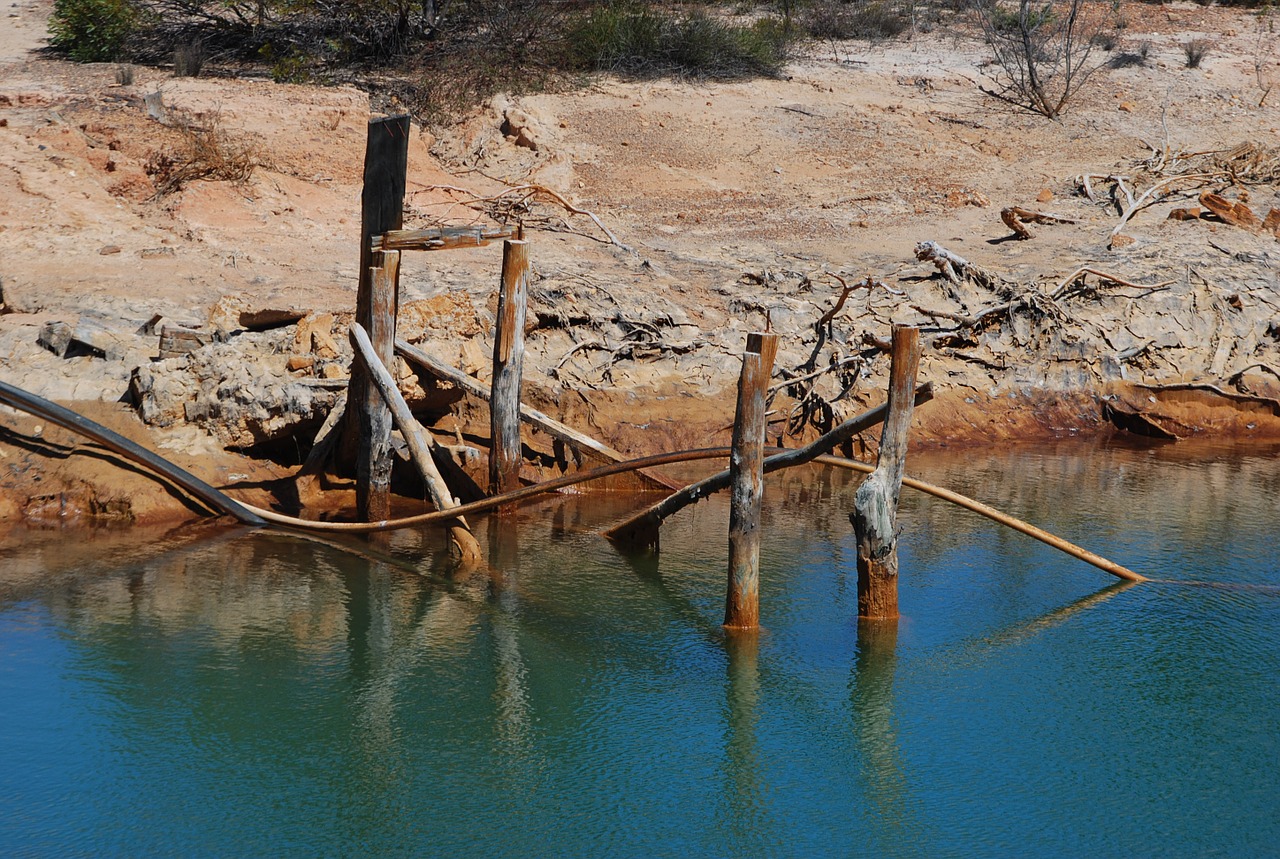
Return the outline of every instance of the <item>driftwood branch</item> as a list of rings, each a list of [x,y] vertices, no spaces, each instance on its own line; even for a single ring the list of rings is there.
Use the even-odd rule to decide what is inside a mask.
[[[1074,220],[1022,208],[1015,206],[1002,209],[1000,215],[1003,222],[1016,234],[1019,239],[1028,239],[1033,238],[1033,234],[1026,228],[1025,223],[1050,224],[1058,223],[1065,224],[1075,224]]]
[[[606,227],[600,218],[592,212],[575,206],[567,201],[562,195],[542,185],[534,184],[526,184],[510,187],[496,194],[488,196],[473,196],[463,203],[479,203],[494,202],[513,195],[524,194],[530,197],[543,197],[559,205],[571,214],[586,216],[606,235],[610,243],[630,253],[634,253],[634,249],[620,241],[614,233]],[[420,190],[426,191],[441,190],[473,195],[472,191],[452,185],[430,185]]]

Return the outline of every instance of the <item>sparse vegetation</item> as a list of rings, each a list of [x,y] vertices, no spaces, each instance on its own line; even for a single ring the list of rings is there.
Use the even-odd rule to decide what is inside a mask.
[[[1212,45],[1209,40],[1196,38],[1187,41],[1182,45],[1187,68],[1199,68]]]
[[[847,40],[856,39],[875,40],[896,38],[911,28],[911,19],[901,8],[883,0],[860,0],[856,2],[843,2],[839,0],[815,0],[802,11],[801,20],[805,33],[814,38],[836,40]]]
[[[1113,25],[1102,6],[1081,0],[1018,0],[1015,7],[993,0],[977,0],[977,8],[983,31],[995,61],[995,88],[983,88],[985,92],[1008,103],[1034,111],[1052,119],[1058,117],[1091,74],[1101,65],[1096,54],[1099,34],[1111,29]]]
[[[634,74],[674,74],[715,78],[727,78],[777,74],[785,58],[787,36],[783,22],[765,18],[747,27],[719,19],[701,9],[688,14],[659,11],[639,3],[608,4],[592,11],[570,25],[566,34],[570,50],[570,62],[574,67],[597,70],[623,71]]]
[[[239,184],[247,182],[257,167],[265,163],[257,147],[248,141],[237,139],[227,132],[218,115],[214,113],[202,125],[184,119],[175,125],[176,139],[171,149],[153,151],[144,168],[156,186],[156,196],[163,196],[178,191],[191,182],[200,180],[223,181]]]
[[[1132,47],[1126,47],[1113,55],[1107,64],[1109,68],[1118,69],[1133,67],[1146,67],[1150,57],[1151,45],[1150,41],[1142,40]]]

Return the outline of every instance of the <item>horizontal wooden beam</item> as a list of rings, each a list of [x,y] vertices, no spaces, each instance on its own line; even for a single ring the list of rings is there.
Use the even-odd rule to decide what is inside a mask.
[[[372,237],[372,249],[376,251],[399,250],[442,250],[485,246],[493,240],[517,238],[519,230],[517,225],[493,227],[447,227],[410,230],[405,229],[393,230]]]

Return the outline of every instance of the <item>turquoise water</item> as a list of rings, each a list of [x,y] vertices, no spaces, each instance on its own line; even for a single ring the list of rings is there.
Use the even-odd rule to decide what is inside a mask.
[[[900,623],[858,628],[849,508],[855,477],[818,470],[770,480],[765,503],[760,636],[726,639],[722,630],[728,506],[717,498],[682,513],[664,528],[661,558],[628,562],[595,534],[635,499],[562,498],[527,506],[513,519],[476,521],[493,568],[457,578],[439,563],[440,535],[399,534],[371,560],[340,545],[280,535],[196,527],[169,533],[29,533],[0,551],[0,853],[9,856],[1257,856],[1280,855],[1280,568],[1275,547],[1280,466],[1276,451],[1208,450],[1180,445],[1149,450],[1076,446],[913,458],[911,472],[1023,516],[1144,573],[1179,582],[1118,586],[1097,570],[947,504],[903,491]]]

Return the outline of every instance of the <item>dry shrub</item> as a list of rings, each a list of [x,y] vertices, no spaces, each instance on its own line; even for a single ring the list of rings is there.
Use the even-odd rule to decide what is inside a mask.
[[[250,141],[234,139],[223,127],[218,114],[213,114],[203,126],[187,121],[179,121],[174,127],[178,138],[170,151],[153,151],[144,168],[155,184],[157,197],[176,192],[192,181],[224,181],[239,185],[248,181],[256,168],[265,164],[258,147]]]

